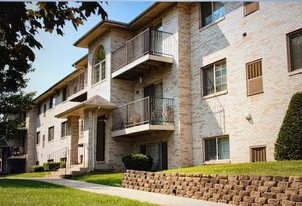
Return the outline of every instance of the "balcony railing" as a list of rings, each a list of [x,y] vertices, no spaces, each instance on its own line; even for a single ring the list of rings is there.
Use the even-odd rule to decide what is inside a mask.
[[[121,106],[117,109],[113,111],[113,120],[114,118],[113,126],[113,130],[118,130],[132,127],[146,124],[159,125],[174,124],[173,113],[173,99],[169,98],[154,98],[146,97]]]
[[[71,80],[69,82],[68,88],[69,92],[69,96],[70,96],[84,89],[87,85],[87,70],[77,76]]]
[[[118,70],[122,67],[147,54],[160,55],[172,56],[173,52],[173,34],[171,33],[160,31],[147,29],[146,30],[130,40],[124,45],[112,53],[112,73]]]

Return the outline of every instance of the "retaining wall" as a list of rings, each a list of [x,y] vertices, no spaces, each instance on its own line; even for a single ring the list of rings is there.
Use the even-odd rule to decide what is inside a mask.
[[[127,170],[123,178],[122,187],[127,188],[145,191],[192,198],[216,202],[226,203],[236,205],[249,206],[247,205],[256,206],[280,205],[283,206],[302,206],[302,177],[269,176],[225,175],[186,174],[178,173],[160,173],[140,171]]]

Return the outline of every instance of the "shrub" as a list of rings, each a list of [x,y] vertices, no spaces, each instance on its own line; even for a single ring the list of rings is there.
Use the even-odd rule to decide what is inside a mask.
[[[32,172],[44,172],[44,167],[39,165],[35,165],[37,166],[32,166]]]
[[[60,162],[60,168],[66,168],[66,163],[64,162]]]
[[[152,157],[147,155],[141,154],[135,154],[133,153],[129,155],[123,157],[122,160],[126,169],[139,170],[146,171],[150,171],[152,167],[153,163],[153,161]]]
[[[289,104],[288,109],[279,132],[277,140],[275,146],[275,160],[295,160],[302,159],[302,92],[298,92],[292,96],[292,98]]]
[[[46,162],[48,163],[44,163],[43,166],[44,170],[47,171],[54,171],[58,169],[59,167],[60,169],[60,162]]]

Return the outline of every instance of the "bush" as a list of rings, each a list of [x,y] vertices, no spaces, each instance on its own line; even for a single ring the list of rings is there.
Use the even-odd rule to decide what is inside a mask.
[[[150,171],[152,167],[153,163],[153,161],[152,157],[147,155],[141,154],[136,154],[132,153],[131,155],[124,156],[122,159],[123,162],[126,169],[139,170],[146,171]]]
[[[288,109],[279,132],[277,140],[275,146],[275,160],[295,160],[302,159],[302,92],[298,92],[292,96],[292,98],[289,104]]]
[[[44,172],[44,167],[39,165],[35,165],[37,166],[32,166],[32,172]]]
[[[64,162],[60,162],[60,168],[66,168],[66,163]]]
[[[43,164],[44,171],[54,171],[60,168],[60,162],[48,162]]]

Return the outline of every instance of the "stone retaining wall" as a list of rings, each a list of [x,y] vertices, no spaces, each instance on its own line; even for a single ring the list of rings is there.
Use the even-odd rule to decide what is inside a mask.
[[[123,178],[122,187],[145,191],[179,196],[205,200],[210,201],[246,206],[250,205],[255,206],[281,205],[284,206],[302,206],[302,177],[265,176],[229,175],[207,175],[201,174],[161,173],[127,170]]]

